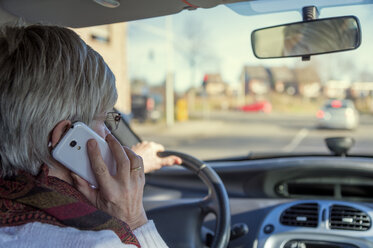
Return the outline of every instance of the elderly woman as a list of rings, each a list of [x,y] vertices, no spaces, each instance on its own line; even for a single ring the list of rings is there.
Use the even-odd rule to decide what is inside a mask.
[[[0,247],[166,247],[152,221],[148,221],[142,203],[144,180],[143,160],[132,151],[120,145],[116,139],[111,135],[104,124],[108,110],[112,108],[117,98],[114,76],[100,55],[84,43],[73,31],[61,27],[35,25],[26,27],[3,27],[0,32],[0,189]],[[94,189],[84,180],[71,172],[51,157],[51,151],[71,125],[75,121],[84,122],[107,141],[117,163],[117,173],[112,177],[102,159],[96,140],[91,140],[86,144],[93,171],[99,185],[98,189]]]

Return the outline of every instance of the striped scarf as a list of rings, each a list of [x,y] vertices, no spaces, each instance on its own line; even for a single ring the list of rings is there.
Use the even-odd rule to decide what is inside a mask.
[[[16,176],[8,178],[0,178],[0,226],[14,226],[21,225],[32,222],[40,222],[65,227],[73,227],[82,230],[90,230],[94,231],[105,230],[113,230],[124,244],[132,244],[140,247],[139,243],[127,224],[94,207],[83,195],[69,184],[55,177],[48,176],[48,167],[43,165],[41,171],[38,176],[33,176],[29,173],[21,172]]]

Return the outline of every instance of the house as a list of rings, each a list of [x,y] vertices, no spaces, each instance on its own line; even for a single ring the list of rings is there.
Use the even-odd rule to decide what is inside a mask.
[[[293,70],[285,66],[280,66],[282,67],[273,67],[269,69],[272,79],[275,91],[281,93],[285,92],[290,95],[295,95],[299,93],[299,90],[298,83]]]
[[[221,96],[230,95],[231,91],[227,83],[224,82],[220,74],[218,73],[214,73],[216,74],[206,74],[204,77],[202,85],[205,93],[209,96]]]
[[[316,68],[312,66],[311,66],[299,68],[294,69],[294,71],[295,77],[298,84],[298,86],[299,94],[305,97],[310,98],[315,98],[319,96],[321,92],[321,81],[320,77]]]
[[[351,82],[349,81],[330,80],[325,83],[324,90],[323,92],[326,97],[331,98],[340,98],[342,99],[346,97],[346,94],[348,90],[351,86]]]
[[[355,98],[360,98],[369,96],[373,96],[373,82],[353,82],[351,88],[352,96]]]
[[[262,95],[268,93],[270,89],[271,83],[271,79],[267,69],[263,66],[244,66],[244,67],[241,74],[241,81],[244,86],[244,94],[247,95],[251,94],[256,95]]]

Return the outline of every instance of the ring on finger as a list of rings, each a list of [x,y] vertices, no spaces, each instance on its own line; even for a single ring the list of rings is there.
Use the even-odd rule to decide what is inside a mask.
[[[143,166],[138,166],[140,167],[132,168],[131,167],[131,172],[136,171],[140,171],[142,167]]]

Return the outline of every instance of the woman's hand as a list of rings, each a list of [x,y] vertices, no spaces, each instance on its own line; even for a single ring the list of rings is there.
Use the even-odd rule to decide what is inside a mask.
[[[132,230],[143,225],[148,221],[144,210],[142,201],[144,184],[145,182],[143,161],[141,157],[137,155],[128,148],[124,147],[110,134],[105,138],[108,144],[116,161],[117,167],[117,172],[115,176],[111,176],[106,165],[103,160],[98,146],[96,140],[89,140],[87,144],[89,158],[91,162],[91,166],[96,178],[99,188],[93,190],[88,183],[88,182],[72,173],[75,185],[80,192],[87,197],[88,200],[99,209],[104,211],[113,216],[127,223]]]
[[[157,170],[163,167],[164,166],[170,166],[176,164],[181,164],[182,162],[181,158],[180,158],[176,156],[172,156],[164,157],[162,158],[157,155],[158,152],[161,152],[165,150],[163,146],[160,144],[152,142],[142,141],[144,142],[139,143],[132,147],[132,150],[142,157],[144,165],[144,173],[148,173],[152,171]]]

